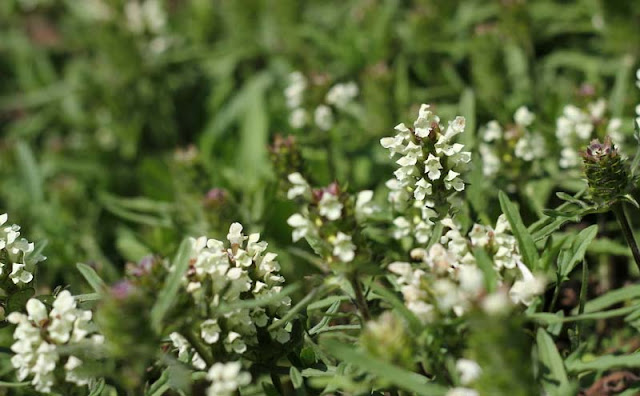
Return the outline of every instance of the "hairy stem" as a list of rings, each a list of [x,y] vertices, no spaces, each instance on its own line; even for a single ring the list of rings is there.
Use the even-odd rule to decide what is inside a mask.
[[[623,203],[617,203],[613,205],[612,209],[621,227],[624,236],[632,252],[633,257],[640,271],[640,250],[636,242],[629,222],[624,211]]]

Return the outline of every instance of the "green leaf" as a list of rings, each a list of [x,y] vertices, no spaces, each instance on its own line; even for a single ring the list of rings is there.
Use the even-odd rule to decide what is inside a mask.
[[[582,230],[575,238],[569,250],[571,253],[567,255],[565,260],[561,261],[558,269],[561,277],[564,278],[568,276],[578,263],[580,263],[584,258],[587,250],[590,244],[596,236],[598,232],[598,225],[593,225]]]
[[[29,386],[32,383],[28,382],[10,382],[0,381],[0,389],[1,387],[8,388],[16,388]]]
[[[625,301],[640,297],[640,285],[632,285],[611,291],[589,301],[585,305],[585,313],[590,313],[597,312],[612,305]]]
[[[83,263],[78,263],[75,265],[85,279],[94,290],[95,292],[99,293],[103,293],[107,288],[105,283],[95,271],[95,270],[88,265]]]
[[[41,203],[44,199],[42,184],[42,177],[38,163],[36,161],[32,151],[28,145],[24,141],[19,141],[16,146],[18,165],[22,173],[23,178],[26,183],[29,199],[37,203]]]
[[[473,249],[473,254],[476,259],[477,265],[483,271],[485,285],[487,292],[491,293],[495,291],[497,284],[497,276],[496,272],[493,267],[493,263],[487,252],[482,248],[477,247]]]
[[[366,371],[400,388],[417,395],[432,396],[446,395],[447,388],[430,382],[426,377],[377,359],[367,354],[357,351],[349,345],[345,344],[333,339],[323,339],[320,344],[330,352],[336,358]]]
[[[102,393],[105,387],[105,380],[101,378],[101,379],[97,380],[91,387],[90,385],[90,392],[88,396],[100,396]]]
[[[533,270],[537,269],[539,257],[533,238],[524,225],[517,209],[504,192],[500,191],[499,196],[500,206],[510,225],[513,233],[516,239],[525,264],[531,269]]]
[[[584,320],[597,320],[626,315],[640,309],[639,305],[634,305],[621,308],[605,311],[584,314],[567,317],[560,317],[552,313],[541,312],[537,313],[530,313],[526,315],[528,319],[547,325],[559,323],[565,323]]]
[[[182,242],[174,259],[173,264],[173,269],[167,278],[166,282],[158,294],[157,300],[151,310],[151,317],[152,327],[159,332],[165,315],[169,310],[175,301],[181,285],[183,276],[186,272],[188,268],[192,253],[192,243],[189,238],[185,238]]]
[[[300,389],[304,386],[303,379],[303,378],[300,372],[296,367],[292,366],[290,369],[290,379],[295,390]]]
[[[272,331],[287,324],[296,314],[302,310],[315,299],[319,293],[321,297],[324,292],[324,288],[320,286],[316,287],[293,307],[279,320],[271,324],[268,328],[269,331]]]
[[[414,334],[420,334],[424,326],[420,321],[405,305],[403,301],[398,298],[395,294],[376,282],[371,284],[371,290],[380,296],[389,304],[406,320],[409,327]]]
[[[636,353],[629,355],[605,355],[589,361],[582,361],[574,360],[568,361],[566,367],[569,372],[574,373],[579,373],[587,371],[602,371],[617,368],[636,368],[640,367],[640,353]]]
[[[550,335],[544,329],[539,328],[537,332],[536,339],[538,354],[540,361],[544,367],[541,374],[544,389],[551,395],[561,395],[561,389],[569,387],[569,380],[564,365],[563,361]]]
[[[474,147],[475,141],[476,118],[475,99],[473,88],[466,88],[462,93],[459,104],[459,109],[460,113],[465,119],[466,126],[465,131],[460,137],[461,141],[460,142],[465,145],[465,149],[469,150]]]
[[[30,298],[34,296],[35,292],[35,288],[25,288],[14,293],[9,296],[7,303],[6,309],[7,313],[24,310],[27,302]]]

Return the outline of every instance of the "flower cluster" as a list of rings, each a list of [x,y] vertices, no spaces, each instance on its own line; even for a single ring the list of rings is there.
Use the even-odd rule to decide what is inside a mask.
[[[300,213],[293,214],[287,221],[293,229],[292,237],[294,242],[304,238],[311,238],[322,241],[328,262],[336,262],[348,263],[353,261],[356,255],[356,246],[352,241],[352,234],[354,226],[365,221],[377,212],[378,208],[373,202],[373,191],[365,190],[351,197],[341,191],[337,183],[332,183],[324,189],[312,189],[310,185],[301,174],[296,172],[289,175],[290,188],[287,193],[287,198],[305,203]],[[344,215],[348,212],[353,214],[353,218]]]
[[[415,262],[392,262],[387,269],[398,277],[397,282],[400,286],[407,307],[423,322],[430,322],[440,314],[447,315],[452,312],[457,316],[461,316],[477,303],[488,313],[497,313],[503,311],[509,305],[504,291],[508,282],[514,281],[508,291],[508,295],[512,303],[517,304],[530,305],[535,297],[544,291],[545,284],[543,279],[534,275],[522,262],[515,238],[510,232],[509,223],[500,215],[495,228],[475,224],[467,237],[463,236],[456,225],[448,218],[442,221],[449,229],[441,238],[439,243],[435,243],[427,250],[420,248],[412,249],[411,255]],[[484,249],[493,261],[493,269],[501,289],[493,295],[485,296],[485,273],[479,269],[471,249],[476,247]]]
[[[26,305],[27,314],[12,312],[8,317],[8,321],[17,325],[13,337],[15,341],[11,348],[15,354],[11,360],[12,366],[18,370],[17,376],[20,381],[32,376],[31,382],[39,392],[50,392],[52,387],[56,382],[56,369],[61,361],[66,359],[62,369],[65,374],[65,381],[82,386],[88,384],[90,379],[79,370],[83,363],[81,359],[72,355],[65,358],[57,350],[57,346],[83,343],[103,344],[103,337],[95,332],[95,328],[91,322],[92,312],[77,308],[75,299],[68,291],[64,290],[58,294],[49,313],[45,305],[40,300],[33,298],[28,301]]]
[[[382,138],[380,142],[382,146],[390,151],[391,158],[398,153],[401,157],[395,162],[400,166],[394,173],[395,178],[385,183],[390,190],[388,198],[395,210],[401,213],[393,222],[395,228],[394,237],[398,239],[413,234],[418,242],[427,243],[435,219],[442,219],[450,210],[450,200],[455,193],[464,190],[465,184],[461,177],[471,159],[471,152],[463,151],[464,145],[453,141],[455,136],[464,131],[465,121],[464,117],[457,117],[449,123],[446,129],[440,124],[440,118],[430,111],[429,105],[423,104],[420,108],[417,119],[411,129],[402,123],[395,127],[396,136]]]
[[[255,233],[245,237],[241,223],[232,223],[227,236],[228,245],[221,241],[204,237],[192,239],[193,251],[190,267],[184,279],[186,290],[196,302],[206,304],[208,314],[200,324],[199,333],[201,340],[208,345],[221,345],[227,353],[242,355],[252,346],[258,345],[258,331],[278,321],[289,309],[291,301],[288,296],[263,306],[250,308],[230,308],[223,307],[248,299],[264,299],[282,292],[284,277],[279,274],[280,267],[275,253],[266,252],[267,243],[259,240],[260,235]],[[291,329],[289,325],[267,331],[272,339],[280,343],[289,342]],[[178,332],[170,337],[182,356],[191,351],[187,342]],[[204,368],[200,357],[195,355],[192,363],[198,368]]]
[[[320,129],[325,131],[331,129],[334,123],[334,113],[332,106],[337,110],[345,110],[349,105],[357,96],[359,91],[355,82],[349,82],[336,84],[327,91],[323,102],[316,106],[313,112],[313,123]],[[308,82],[306,77],[301,73],[296,71],[290,74],[288,80],[288,84],[284,91],[287,106],[290,112],[289,119],[290,126],[295,129],[299,129],[305,126],[309,123],[309,114],[307,110],[304,106],[305,92],[308,87]]]
[[[594,102],[588,104],[585,110],[574,105],[568,105],[564,107],[562,115],[556,120],[556,136],[561,148],[559,165],[563,168],[573,168],[580,164],[579,150],[586,145],[593,139],[605,135],[611,136],[614,142],[619,145],[624,143],[624,135],[622,131],[622,121],[618,118],[607,119],[606,114],[607,102],[601,98]]]
[[[540,132],[532,128],[536,116],[526,107],[522,106],[515,111],[514,118],[514,123],[504,128],[495,120],[489,122],[481,132],[483,142],[479,146],[479,150],[483,163],[483,175],[494,178],[502,168],[511,169],[520,176],[521,170],[531,168],[525,164],[544,157],[546,153],[545,141]],[[522,162],[513,164],[518,161]]]
[[[25,284],[30,283],[33,279],[33,272],[37,263],[44,260],[46,257],[39,255],[33,255],[34,249],[34,243],[30,242],[23,238],[20,238],[20,226],[15,224],[11,225],[6,225],[8,218],[7,213],[0,215],[0,250],[4,253],[0,259],[0,275],[10,270],[9,277],[14,284]]]
[[[231,362],[227,363],[215,363],[209,370],[207,374],[207,379],[213,382],[207,391],[207,396],[231,396],[237,391],[239,387],[244,386],[249,384],[251,380],[251,376],[249,373],[241,371],[242,367],[240,362]]]

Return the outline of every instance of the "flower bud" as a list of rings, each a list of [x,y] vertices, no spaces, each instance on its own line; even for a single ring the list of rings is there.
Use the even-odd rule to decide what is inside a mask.
[[[629,175],[625,163],[625,159],[620,156],[617,149],[612,143],[611,139],[608,135],[602,144],[599,140],[593,140],[587,148],[581,154],[583,158],[584,170],[588,183],[591,196],[596,202],[603,203],[609,203],[615,200],[619,196],[624,194],[629,183]]]

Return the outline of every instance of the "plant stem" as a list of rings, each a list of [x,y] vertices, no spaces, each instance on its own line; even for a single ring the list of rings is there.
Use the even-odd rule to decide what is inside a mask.
[[[350,282],[354,291],[356,300],[356,304],[362,316],[365,321],[370,321],[370,316],[367,303],[361,288],[360,283],[356,274],[355,274],[350,278]]]
[[[184,337],[200,356],[205,362],[210,367],[214,363],[213,359],[209,353],[204,347],[202,343],[197,339],[190,329],[186,328],[180,334],[184,336]]]
[[[582,272],[581,287],[579,297],[579,303],[578,314],[580,315],[584,313],[586,301],[588,285],[588,265],[585,259],[582,263]],[[576,324],[576,343],[577,341],[576,349],[580,343],[580,339],[583,327],[584,326],[582,322],[578,321]]]
[[[613,205],[612,210],[616,216],[617,219],[620,224],[623,234],[632,252],[634,259],[640,271],[640,251],[634,237],[633,232],[624,211],[623,203],[617,203]]]
[[[273,385],[281,395],[284,395],[282,384],[278,375],[278,374],[272,371],[270,372],[270,376]]]

